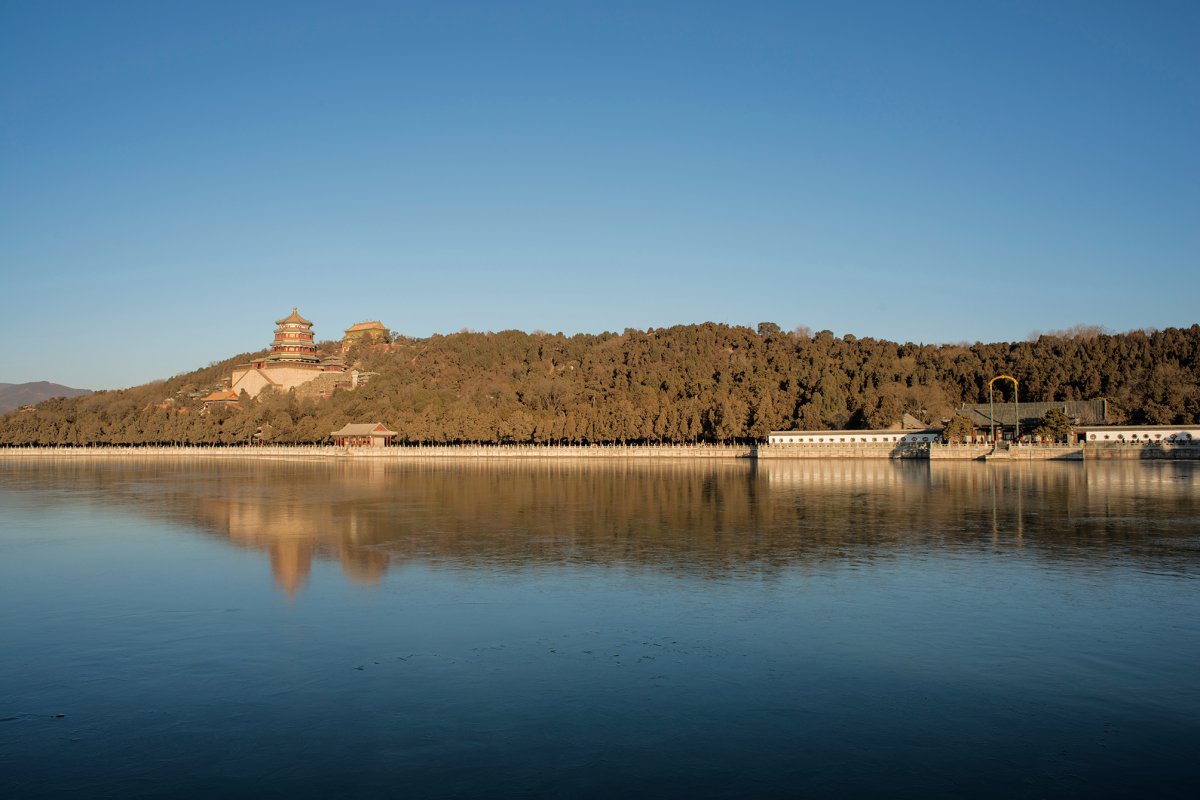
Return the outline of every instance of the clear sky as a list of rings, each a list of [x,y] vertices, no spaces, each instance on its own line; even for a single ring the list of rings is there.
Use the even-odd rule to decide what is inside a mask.
[[[904,341],[1012,340],[1082,322],[1117,330],[1192,324],[1200,314],[1200,2],[614,2],[50,2],[0,2],[0,276],[2,283],[0,382],[49,380],[85,388],[119,387],[164,377],[269,344],[274,321],[297,305],[326,339],[358,320],[377,319],[407,335],[507,329],[589,332],[711,321],[753,325],[763,320]]]

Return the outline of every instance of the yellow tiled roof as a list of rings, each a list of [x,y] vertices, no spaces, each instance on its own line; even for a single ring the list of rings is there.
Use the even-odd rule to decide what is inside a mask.
[[[381,330],[386,331],[386,328],[381,321],[368,321],[355,324],[346,329],[346,334],[354,331],[373,330]]]
[[[277,320],[275,324],[280,325],[288,323],[297,323],[311,326],[313,323],[299,315],[297,307],[293,307],[291,315],[280,320]]]

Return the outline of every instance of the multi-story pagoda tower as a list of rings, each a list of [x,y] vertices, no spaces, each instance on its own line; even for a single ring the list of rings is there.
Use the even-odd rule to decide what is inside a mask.
[[[276,322],[275,336],[271,344],[271,353],[264,360],[273,363],[292,363],[317,364],[321,361],[314,343],[313,323],[299,315],[296,306],[290,315]]]
[[[295,307],[290,315],[277,321],[274,337],[269,354],[250,363],[235,366],[232,371],[230,391],[237,397],[244,391],[252,398],[269,389],[288,391],[320,379],[321,383],[315,385],[319,392],[331,393],[336,386],[346,385],[350,387],[356,386],[357,373],[353,372],[346,381],[342,376],[348,370],[339,356],[321,357],[314,342],[313,323],[300,315]]]

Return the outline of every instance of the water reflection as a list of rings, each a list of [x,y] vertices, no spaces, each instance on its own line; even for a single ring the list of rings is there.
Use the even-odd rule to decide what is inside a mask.
[[[375,585],[392,565],[413,561],[444,568],[522,569],[557,564],[587,564],[679,572],[710,577],[747,576],[767,578],[787,568],[853,559],[882,560],[931,549],[1022,548],[1041,558],[1114,562],[1133,558],[1154,565],[1196,555],[1197,473],[1191,464],[1180,462],[1000,465],[837,460],[722,464],[716,463],[622,461],[558,462],[413,461],[409,462],[84,460],[0,464],[6,489],[113,507],[192,526],[268,555],[276,585],[292,597],[309,582],[314,559],[337,559],[345,576],[358,585]]]
[[[0,461],[0,631],[0,750],[15,767],[0,770],[0,796],[380,796],[402,787],[419,796],[846,796],[1195,796],[1200,708],[1194,680],[1200,615],[1196,472],[1186,463],[999,465],[835,461],[753,464],[614,462],[306,462],[64,459],[56,462]]]
[[[203,497],[198,502],[198,513],[210,528],[227,535],[233,544],[266,551],[270,557],[271,569],[277,584],[290,596],[294,596],[308,581],[313,558],[319,554],[338,558],[345,575],[354,582],[367,585],[377,583],[385,572],[389,559],[388,553],[364,545],[361,535],[364,515],[353,506],[342,520],[335,516],[335,504],[305,502],[275,503],[263,500],[251,484],[249,492],[244,488],[230,487],[230,494],[219,498]]]

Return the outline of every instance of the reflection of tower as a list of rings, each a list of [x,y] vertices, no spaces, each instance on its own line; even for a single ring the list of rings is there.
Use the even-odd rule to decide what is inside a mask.
[[[336,555],[341,562],[344,574],[352,581],[366,585],[378,584],[389,566],[389,554],[371,548],[371,527],[362,525],[357,507],[350,506],[347,513],[334,516],[332,503],[301,503],[293,492],[273,495],[265,491],[256,502],[244,498],[254,491],[242,491],[240,497],[232,490],[219,498],[205,498],[202,502],[206,515],[236,543],[267,552],[276,584],[292,599],[309,583],[314,560]]]
[[[282,538],[271,543],[269,549],[272,572],[278,585],[285,591],[290,598],[294,599],[298,591],[307,583],[311,570],[313,551],[312,543],[292,538]]]
[[[295,306],[292,314],[276,322],[275,337],[271,345],[271,353],[265,360],[271,362],[316,363],[320,362],[312,330],[313,323],[299,315]]]

